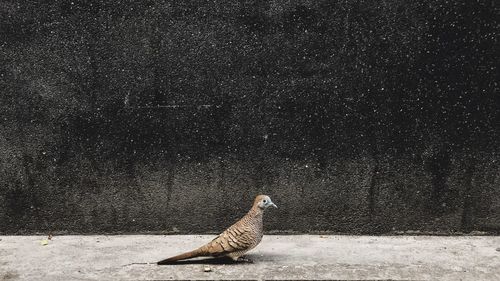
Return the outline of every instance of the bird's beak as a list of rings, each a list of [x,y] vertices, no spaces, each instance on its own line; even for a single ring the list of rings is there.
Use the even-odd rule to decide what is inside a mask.
[[[271,207],[272,206],[276,208],[278,208],[277,205],[276,205],[273,203],[271,203]]]

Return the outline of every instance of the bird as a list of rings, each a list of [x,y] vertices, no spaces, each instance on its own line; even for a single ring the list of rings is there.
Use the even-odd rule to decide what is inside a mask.
[[[270,197],[266,195],[258,195],[255,199],[252,207],[247,214],[216,237],[211,241],[204,245],[192,251],[171,257],[157,262],[158,265],[172,264],[177,261],[199,257],[228,257],[237,262],[252,262],[251,260],[243,257],[245,253],[254,248],[261,242],[263,235],[263,215],[265,210],[271,206],[277,208],[276,204],[272,202]]]

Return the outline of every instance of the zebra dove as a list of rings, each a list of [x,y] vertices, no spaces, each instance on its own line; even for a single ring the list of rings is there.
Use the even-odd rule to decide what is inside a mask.
[[[192,251],[159,261],[157,265],[169,264],[181,260],[205,256],[221,257],[226,256],[235,261],[251,261],[242,257],[245,253],[258,245],[262,239],[263,233],[263,216],[264,210],[271,206],[278,208],[271,200],[269,196],[265,195],[260,195],[255,198],[252,208],[246,215],[215,238],[212,241],[201,247]]]

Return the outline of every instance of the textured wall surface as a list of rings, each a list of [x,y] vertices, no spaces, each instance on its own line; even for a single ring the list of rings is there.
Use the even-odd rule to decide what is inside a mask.
[[[268,193],[280,207],[266,216],[266,228],[271,231],[308,232],[325,231],[356,234],[407,231],[450,233],[477,231],[500,232],[500,23],[500,9],[495,1],[413,1],[409,0],[359,1],[231,1],[6,1],[0,2],[0,233],[64,232],[69,233],[203,233],[220,231],[244,213],[257,193]]]

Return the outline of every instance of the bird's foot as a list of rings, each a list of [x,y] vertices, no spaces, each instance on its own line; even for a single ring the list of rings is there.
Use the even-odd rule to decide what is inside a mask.
[[[243,257],[239,257],[237,260],[237,262],[253,263],[253,260],[252,260],[248,258]]]

